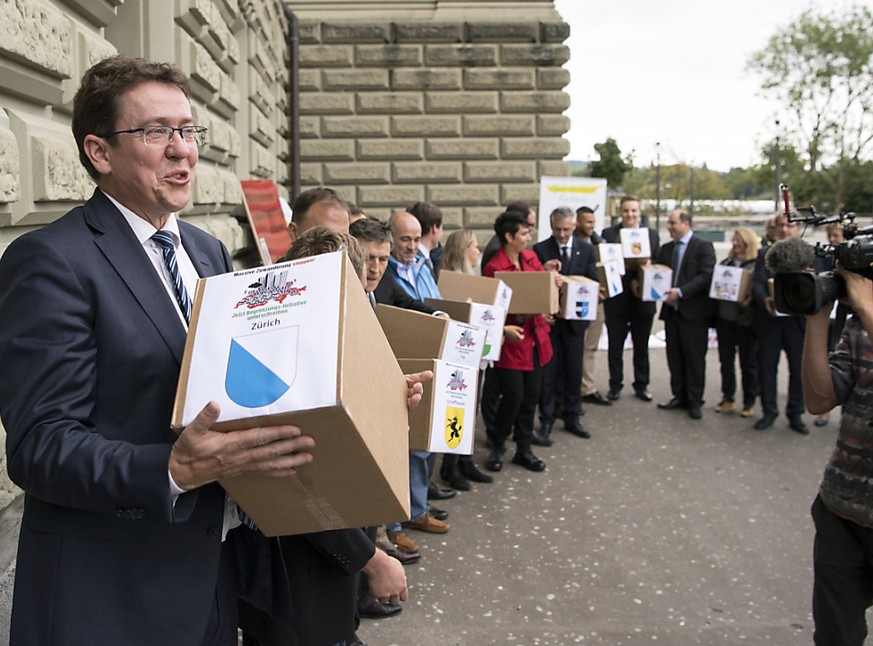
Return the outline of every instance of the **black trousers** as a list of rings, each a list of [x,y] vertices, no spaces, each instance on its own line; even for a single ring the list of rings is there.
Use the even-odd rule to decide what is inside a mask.
[[[721,376],[721,386],[724,400],[734,401],[737,388],[735,361],[738,352],[739,357],[743,394],[743,407],[748,408],[753,406],[758,394],[757,359],[757,337],[751,327],[740,325],[733,321],[726,321],[719,319],[717,324],[718,346]]]
[[[654,318],[654,314],[646,315],[632,310],[626,314],[617,315],[613,314],[607,314],[605,320],[608,337],[608,353],[609,381],[610,389],[616,389],[620,390],[623,386],[623,346],[629,331],[633,344],[634,389],[643,389],[649,385],[649,367],[648,344]]]
[[[502,396],[497,411],[494,428],[487,430],[493,447],[502,447],[511,434],[518,448],[522,450],[529,449],[532,441],[534,419],[538,396],[540,391],[542,370],[535,349],[534,354],[534,370],[527,371],[499,368],[494,369]]]
[[[788,359],[789,375],[789,387],[786,414],[790,417],[801,415],[804,411],[801,369],[804,332],[792,317],[776,317],[766,332],[758,335],[758,373],[763,414],[778,416],[777,399],[777,369],[781,350],[785,350]]]
[[[480,408],[487,436],[490,437],[496,424],[497,412],[501,398],[500,386],[493,366],[489,366],[485,371],[481,381]]]
[[[811,510],[816,529],[813,558],[814,563],[813,613],[815,622],[814,643],[818,646],[862,646],[867,635],[866,610],[873,605],[873,529],[863,527],[831,512],[817,495]]]
[[[544,423],[553,423],[556,418],[556,405],[559,395],[561,399],[560,413],[563,420],[571,422],[577,420],[581,411],[581,387],[583,368],[583,359],[585,336],[584,331],[580,333],[575,332],[572,325],[563,319],[556,319],[550,331],[550,335],[554,353],[552,359],[542,367],[542,383],[539,401],[540,421]]]
[[[673,397],[685,402],[691,407],[702,407],[705,385],[705,363],[708,333],[708,319],[688,321],[681,318],[678,313],[672,312],[665,319],[666,351],[670,373],[671,389]]]

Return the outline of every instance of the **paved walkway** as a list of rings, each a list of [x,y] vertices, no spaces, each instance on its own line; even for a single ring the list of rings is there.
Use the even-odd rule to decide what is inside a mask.
[[[694,422],[682,411],[657,411],[655,403],[669,399],[669,379],[663,350],[652,350],[654,403],[639,402],[628,386],[615,407],[587,406],[583,422],[595,437],[582,441],[556,428],[556,445],[536,451],[549,465],[545,473],[530,473],[508,462],[493,485],[479,485],[442,505],[451,512],[452,531],[442,537],[414,532],[423,549],[423,560],[407,568],[412,594],[400,616],[379,622],[364,620],[358,634],[371,646],[483,646],[501,644],[533,646],[597,645],[732,646],[739,644],[791,645],[812,643],[811,596],[811,557],[813,530],[808,511],[833,442],[838,413],[824,429],[813,427],[811,415],[805,418],[812,431],[806,438],[790,430],[783,416],[767,432],[754,431],[751,420],[712,411],[719,393],[717,352],[709,350],[707,400],[702,421]],[[598,352],[598,383],[606,385],[606,355]],[[479,440],[475,456],[480,465],[487,451]],[[780,366],[780,390],[785,392],[785,359]],[[630,370],[630,353],[626,351],[626,370]]]

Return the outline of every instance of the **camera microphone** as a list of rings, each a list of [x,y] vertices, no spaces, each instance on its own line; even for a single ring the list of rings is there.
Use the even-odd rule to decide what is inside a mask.
[[[814,248],[809,244],[798,238],[790,238],[775,243],[766,254],[765,263],[770,272],[775,274],[800,272],[809,267],[815,258]]]

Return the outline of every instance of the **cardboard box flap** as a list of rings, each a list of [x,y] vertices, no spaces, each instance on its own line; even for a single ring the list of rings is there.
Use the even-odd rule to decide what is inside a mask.
[[[553,272],[541,271],[511,271],[509,272],[496,272],[495,277],[503,281],[511,287],[513,291],[508,313],[513,314],[553,314],[559,310],[559,290],[555,281]]]
[[[379,303],[375,310],[378,321],[395,357],[432,359],[440,357],[445,343],[447,324],[446,319],[415,311]]]

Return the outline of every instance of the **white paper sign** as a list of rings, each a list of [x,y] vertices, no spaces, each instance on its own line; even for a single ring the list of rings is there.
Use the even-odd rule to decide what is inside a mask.
[[[622,277],[625,273],[624,258],[622,250],[622,245],[619,243],[607,243],[603,242],[595,246],[599,255],[599,260],[604,263],[610,260],[616,260],[618,263]]]
[[[739,300],[742,281],[745,270],[740,267],[717,265],[714,270],[709,293],[709,297],[715,299],[736,302]]]
[[[485,330],[487,334],[485,345],[485,349],[482,360],[495,361],[499,360],[503,339],[503,328],[505,323],[506,313],[505,308],[494,305],[488,305],[476,303],[470,303],[470,319],[471,323]]]
[[[651,249],[648,228],[642,227],[634,229],[626,228],[620,228],[619,233],[623,255],[625,259],[647,259],[651,257]]]
[[[482,358],[486,342],[487,331],[477,326],[449,320],[441,360],[452,362],[473,367],[477,369]]]
[[[335,405],[337,400],[337,370],[342,252],[201,279],[205,281],[190,366],[183,421],[187,425],[210,399],[216,401],[221,407],[221,421]]]
[[[672,269],[663,265],[656,265],[652,266],[645,266],[641,269],[643,276],[641,289],[643,301],[652,302],[656,302],[664,299],[667,291],[671,288],[672,280]]]
[[[444,361],[437,361],[434,379],[434,401],[431,437],[429,451],[439,453],[454,453],[468,455],[472,454],[475,428],[478,367],[457,364]]]
[[[581,282],[569,279],[565,284],[566,293],[564,309],[562,313],[563,317],[568,320],[583,320],[592,321],[596,319],[600,284],[594,281],[588,282]]]
[[[497,296],[493,305],[503,308],[504,312],[508,311],[512,296],[513,290],[503,281],[499,279],[499,287]]]
[[[555,208],[562,207],[569,207],[574,211],[583,206],[591,207],[595,217],[595,230],[600,231],[604,228],[605,210],[607,199],[607,180],[600,178],[542,176],[540,180],[540,195],[538,211],[538,240],[546,240],[551,234],[550,215]]]
[[[613,260],[602,263],[606,280],[607,294],[609,298],[619,295],[623,293],[622,274],[619,265],[624,263]]]

